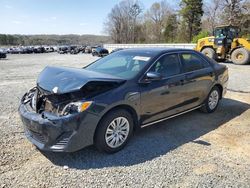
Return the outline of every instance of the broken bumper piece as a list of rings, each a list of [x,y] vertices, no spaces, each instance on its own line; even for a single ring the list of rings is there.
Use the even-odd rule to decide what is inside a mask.
[[[73,152],[93,144],[93,140],[94,132],[96,126],[99,118],[94,114],[86,112],[59,117],[54,115],[50,113],[45,112],[41,114],[36,113],[33,111],[28,110],[25,104],[21,104],[19,108],[19,113],[24,124],[25,134],[29,140],[41,150],[47,151],[64,152]]]

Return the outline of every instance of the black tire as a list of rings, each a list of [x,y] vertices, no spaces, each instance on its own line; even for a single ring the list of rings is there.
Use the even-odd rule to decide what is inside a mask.
[[[250,52],[244,48],[239,48],[237,49],[236,49],[232,52],[231,57],[232,62],[235,64],[240,65],[244,65],[250,63]]]
[[[208,48],[204,48],[201,52],[202,53],[208,57],[215,60],[217,59],[217,56],[214,50],[214,49],[207,47]]]
[[[201,111],[206,113],[210,113],[214,112],[217,108],[220,100],[221,98],[221,93],[220,89],[216,86],[214,87],[213,87],[209,93],[209,94],[205,101],[203,106],[200,109]],[[218,96],[218,99],[216,105],[212,107],[210,104],[210,96],[215,92],[216,92]]]
[[[114,153],[119,151],[125,147],[125,146],[128,142],[133,132],[133,127],[134,125],[132,115],[127,111],[123,109],[119,109],[112,111],[105,115],[105,116],[100,122],[97,128],[95,135],[94,142],[95,146],[99,151],[109,153]],[[114,148],[109,146],[105,138],[106,138],[106,132],[112,121],[119,117],[126,118],[129,124],[129,129],[128,134],[126,138],[123,143],[119,146]]]

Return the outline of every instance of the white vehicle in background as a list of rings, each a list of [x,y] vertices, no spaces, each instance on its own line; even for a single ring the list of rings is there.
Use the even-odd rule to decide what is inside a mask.
[[[46,53],[53,52],[55,51],[53,47],[49,46],[44,46],[45,51]]]

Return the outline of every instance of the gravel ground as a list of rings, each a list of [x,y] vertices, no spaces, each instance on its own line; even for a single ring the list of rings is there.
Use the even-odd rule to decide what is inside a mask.
[[[50,54],[22,55],[11,55],[5,60],[0,60],[0,129],[0,187],[250,187],[250,93],[228,92],[215,113],[211,114],[206,114],[196,111],[178,117],[143,129],[135,133],[127,147],[118,153],[111,155],[100,153],[92,146],[71,154],[41,152],[28,142],[23,133],[22,124],[17,112],[19,99],[25,91],[34,86],[37,75],[46,65],[59,65],[75,67],[81,67],[97,58],[84,54],[74,55],[61,55],[54,53]],[[230,75],[229,89],[234,90],[249,91],[249,84],[245,81],[249,80],[250,66],[236,66],[228,63]]]
[[[245,92],[250,93],[250,65],[241,66],[233,64],[234,63],[222,63],[226,65],[227,65],[229,69],[230,81],[228,87],[229,90],[236,91]]]

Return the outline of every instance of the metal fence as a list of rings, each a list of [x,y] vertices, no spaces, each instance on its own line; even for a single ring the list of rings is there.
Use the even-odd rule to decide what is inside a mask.
[[[115,49],[118,48],[137,48],[152,47],[169,48],[179,48],[190,49],[194,49],[196,44],[191,43],[190,45],[190,43],[176,44],[166,44],[162,43],[164,44],[105,44],[102,46],[110,51],[108,52],[110,52]]]

